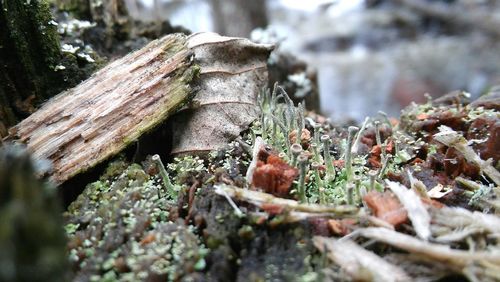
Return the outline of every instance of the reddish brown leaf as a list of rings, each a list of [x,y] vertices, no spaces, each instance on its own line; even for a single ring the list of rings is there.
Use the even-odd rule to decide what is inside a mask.
[[[267,156],[266,162],[258,161],[257,166],[253,174],[252,183],[254,187],[263,189],[265,191],[274,195],[282,197],[289,197],[290,188],[294,180],[298,175],[298,169],[289,165],[282,159],[274,154],[271,154]]]
[[[352,232],[356,223],[356,219],[343,219],[341,220],[332,219],[328,220],[328,226],[330,230],[332,233],[340,236],[344,236]]]
[[[276,204],[269,203],[265,203],[261,205],[261,208],[269,214],[272,215],[277,215],[283,213],[284,209],[284,206]]]
[[[417,115],[416,118],[418,120],[425,120],[429,118],[429,115],[425,113],[421,113]]]
[[[397,198],[394,194],[388,191],[383,193],[375,191],[369,191],[363,198],[367,205],[373,212],[376,217],[381,219],[385,221],[394,226],[400,225],[408,220],[407,213],[406,211]]]

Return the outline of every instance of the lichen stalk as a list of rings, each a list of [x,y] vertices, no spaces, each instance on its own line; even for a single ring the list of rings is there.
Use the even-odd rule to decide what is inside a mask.
[[[370,170],[368,173],[370,180],[370,191],[374,191],[376,187],[375,188],[376,179],[378,175],[378,172],[374,170]]]
[[[286,124],[289,129],[290,133],[291,131],[292,133],[295,128],[295,123],[296,119],[295,108],[293,102],[285,91],[280,87],[278,87],[278,89],[282,94],[285,100],[286,104],[286,114],[288,123]]]
[[[314,161],[318,162],[319,164],[322,161],[321,158],[318,148],[319,144],[315,143],[311,143],[313,144],[310,144],[310,147],[313,153],[313,157]]]
[[[348,129],[347,147],[345,153],[345,158],[346,178],[348,183],[351,181],[352,177],[352,152],[351,152],[353,140],[356,133],[358,132],[359,128],[358,128],[354,126],[350,126]]]
[[[293,166],[297,166],[297,161],[298,157],[302,152],[303,151],[302,146],[296,143],[291,145],[290,150],[292,155],[291,164]]]
[[[392,124],[389,119],[387,113],[386,113],[382,111],[378,111],[378,114],[381,115],[384,121],[389,127],[392,130],[393,129]]]
[[[368,117],[366,117],[361,127],[361,128],[356,135],[356,137],[351,151],[354,153],[357,153],[358,151],[359,144],[361,140],[361,138],[370,120],[370,118]]]
[[[275,115],[277,108],[277,100],[276,91],[277,83],[275,83],[272,93],[270,105],[270,114]],[[273,121],[272,126],[272,135],[274,140],[277,140],[277,127],[278,127],[277,123],[276,123],[273,118],[274,123]]]
[[[290,149],[290,142],[288,136],[288,131],[286,125],[279,120],[275,115],[271,114],[270,115],[271,119],[272,117],[273,122],[279,126],[282,131],[284,138],[283,137],[285,144],[285,148],[288,154],[290,152],[289,147]]]
[[[297,135],[295,141],[296,144],[300,144],[301,143],[301,139],[302,131],[303,130],[305,126],[304,121],[304,109],[302,103],[299,103],[298,106],[297,113],[298,111],[297,122]]]
[[[168,173],[159,155],[157,154],[156,154],[152,156],[152,159],[155,163],[158,169],[164,185],[168,191],[176,192],[175,191],[174,187],[170,180]],[[159,189],[158,192],[158,197],[161,198],[161,193]]]
[[[361,201],[362,199],[363,194],[361,190],[361,176],[359,175],[355,175],[353,178],[355,186],[356,197],[357,197],[356,201]]]
[[[320,163],[315,161],[311,163],[311,168],[312,168],[314,172],[314,176],[316,185],[317,188],[318,186],[318,195],[320,203],[321,204],[325,204],[326,202],[325,196],[324,193],[324,188],[321,177],[320,176],[319,170],[321,165],[320,164]]]
[[[326,167],[326,175],[325,180],[328,182],[332,182],[335,178],[335,169],[333,165],[333,161],[329,151],[330,146],[331,142],[330,137],[327,135],[323,135],[322,134],[321,139],[323,146],[324,159]]]
[[[348,183],[346,186],[347,204],[352,205],[354,204],[354,191],[355,185],[352,183]]]
[[[393,157],[392,156],[391,154],[387,154],[383,160],[383,164],[381,170],[379,172],[378,177],[381,178],[385,175],[385,172],[389,164],[389,160]]]
[[[261,134],[263,139],[267,140],[267,132],[266,119],[266,115],[264,105],[265,102],[263,97],[260,103],[259,102],[259,106],[261,113],[261,122],[262,132]]]
[[[318,123],[314,123],[313,125],[314,133],[313,137],[314,143],[312,144],[317,144],[319,147],[320,143],[320,133],[321,125]]]
[[[306,155],[302,154],[298,156],[299,167],[300,171],[298,186],[298,193],[300,202],[304,203],[307,202],[305,187],[305,180],[307,171],[306,171],[308,159]]]

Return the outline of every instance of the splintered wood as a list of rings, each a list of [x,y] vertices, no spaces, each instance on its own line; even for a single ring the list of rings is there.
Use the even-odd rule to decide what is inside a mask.
[[[152,42],[143,48],[111,63],[78,86],[62,93],[50,100],[32,115],[11,129],[8,139],[25,143],[30,151],[36,159],[46,159],[53,162],[52,180],[59,184],[73,176],[92,167],[119,152],[145,132],[162,122],[187,100],[191,93],[190,82],[199,69],[192,64],[192,53],[187,46],[187,40],[184,35],[174,34]]]

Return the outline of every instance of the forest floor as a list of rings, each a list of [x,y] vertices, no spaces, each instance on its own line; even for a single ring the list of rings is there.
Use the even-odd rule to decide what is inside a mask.
[[[200,154],[193,149],[171,156],[162,125],[85,175],[78,175],[57,188],[67,202],[61,223],[54,190],[35,178],[32,167],[39,173],[50,166],[39,160],[34,163],[24,151],[2,147],[0,151],[0,223],[0,275],[0,280],[13,281],[323,281],[500,281],[500,172],[500,89],[497,85],[473,102],[467,92],[458,91],[418,104],[412,103],[396,118],[381,112],[359,124],[335,124],[329,119],[297,103],[297,96],[305,96],[307,105],[316,110],[320,109],[315,74],[309,73],[305,64],[290,56],[273,53],[268,63],[271,84],[279,80],[272,90],[262,92],[253,106],[257,117],[246,129],[221,148]],[[189,31],[163,23],[138,24],[117,8],[110,14],[92,6],[94,22],[76,20],[64,12],[56,14],[63,56],[74,59],[81,81],[106,63],[103,57],[114,59],[137,49],[162,34]],[[210,119],[215,129],[208,133],[191,132],[188,144],[200,144],[225,133]],[[255,63],[237,51],[232,54],[220,53],[217,63],[229,58]],[[222,111],[212,111],[213,115],[236,117]],[[44,141],[58,135],[42,135]],[[193,112],[198,110],[196,103],[191,103]],[[59,65],[55,71],[63,71],[65,66]],[[238,85],[251,85],[247,79]],[[216,79],[214,84],[228,86]],[[302,89],[308,93],[296,96]],[[227,71],[223,74],[241,75]]]
[[[498,89],[470,104],[466,93],[456,92],[434,101],[407,107],[398,120],[382,115],[367,119],[361,127],[334,126],[321,116],[278,102],[274,95],[260,97],[264,116],[237,140],[203,157],[184,155],[163,166],[157,155],[139,164],[118,160],[112,163],[98,181],[90,184],[65,213],[70,256],[75,281],[151,280],[188,281],[291,281],[351,281],[431,281],[444,280],[497,281],[500,260],[498,240],[500,221],[498,216],[499,152],[500,131]],[[288,137],[281,132],[282,125],[294,128]],[[302,134],[298,141],[296,132],[300,127]]]

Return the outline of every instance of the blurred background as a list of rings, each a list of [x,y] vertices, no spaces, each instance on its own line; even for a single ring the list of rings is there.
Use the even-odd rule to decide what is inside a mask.
[[[374,116],[380,110],[397,117],[401,108],[412,101],[423,102],[425,92],[436,98],[453,90],[466,90],[474,98],[500,82],[500,0],[316,0],[149,0],[123,0],[131,18],[137,21],[156,23],[168,21],[172,26],[180,26],[192,32],[205,31],[214,31],[224,35],[248,37],[257,42],[274,43],[279,46],[269,62],[278,65],[278,69],[288,68],[287,75],[272,70],[280,83],[288,85],[296,98],[312,96],[306,103],[308,107],[336,120],[353,119],[360,122],[366,115]]]

